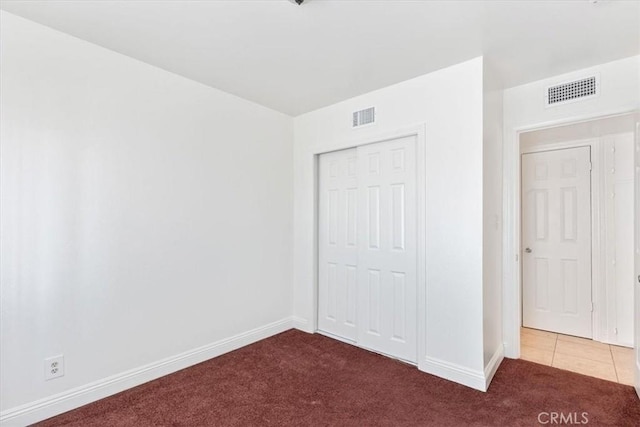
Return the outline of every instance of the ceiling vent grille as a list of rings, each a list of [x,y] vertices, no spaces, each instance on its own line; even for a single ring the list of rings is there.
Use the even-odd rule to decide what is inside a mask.
[[[371,124],[375,122],[375,107],[371,107],[366,109],[360,110],[353,113],[353,120],[352,124],[353,128],[359,127],[364,125]]]
[[[546,93],[546,106],[552,106],[580,100],[598,95],[599,87],[599,80],[596,75],[589,77],[561,84],[548,87]]]

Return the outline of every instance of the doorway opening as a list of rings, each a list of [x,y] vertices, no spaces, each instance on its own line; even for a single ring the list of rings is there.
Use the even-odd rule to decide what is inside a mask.
[[[318,154],[317,239],[318,244],[317,331],[330,337],[415,365],[419,365],[418,353],[424,344],[420,339],[421,324],[419,315],[424,309],[424,213],[424,142],[422,134],[414,132],[355,145],[336,151]]]
[[[634,137],[636,114],[616,116],[519,133],[520,165],[520,257],[521,314],[520,353],[523,359],[627,384],[633,385],[634,300]]]

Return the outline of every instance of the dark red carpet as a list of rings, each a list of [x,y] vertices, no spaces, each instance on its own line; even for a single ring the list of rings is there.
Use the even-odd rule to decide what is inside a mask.
[[[262,426],[339,426],[536,426],[540,412],[562,413],[573,421],[584,421],[581,414],[585,411],[589,426],[640,426],[640,403],[632,387],[588,377],[524,361],[505,359],[495,377],[488,392],[484,393],[420,372],[415,368],[328,338],[292,330],[43,422],[42,426]],[[541,421],[550,421],[546,414]]]

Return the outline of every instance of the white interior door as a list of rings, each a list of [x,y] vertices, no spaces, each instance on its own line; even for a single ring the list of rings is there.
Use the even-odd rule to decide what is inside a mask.
[[[635,232],[634,265],[635,269],[634,274],[635,278],[634,307],[635,340],[634,344],[635,350],[634,364],[635,378],[635,389],[640,398],[640,117],[638,117],[639,121],[636,123],[635,136],[635,170],[634,174],[635,188],[634,224]]]
[[[416,206],[416,177],[415,136],[358,147],[359,173],[360,238],[358,263],[359,323],[358,341],[361,346],[411,362],[417,362],[417,345],[416,250],[417,239]]]
[[[339,338],[352,341],[359,346],[397,358],[417,363],[417,221],[415,137],[407,137],[321,155],[319,162],[319,263],[318,330]]]
[[[522,158],[522,192],[523,326],[588,338],[592,338],[591,229],[591,172],[590,147],[575,148],[526,154]]]
[[[318,325],[320,330],[344,339],[356,341],[356,292],[358,256],[357,243],[357,204],[358,200],[357,153],[356,149],[349,149],[320,155],[319,168],[319,266]]]

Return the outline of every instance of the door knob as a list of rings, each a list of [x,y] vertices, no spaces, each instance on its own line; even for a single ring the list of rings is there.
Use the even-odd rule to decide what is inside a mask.
[[[532,253],[532,249],[528,247],[525,249],[526,254],[527,253]]]

